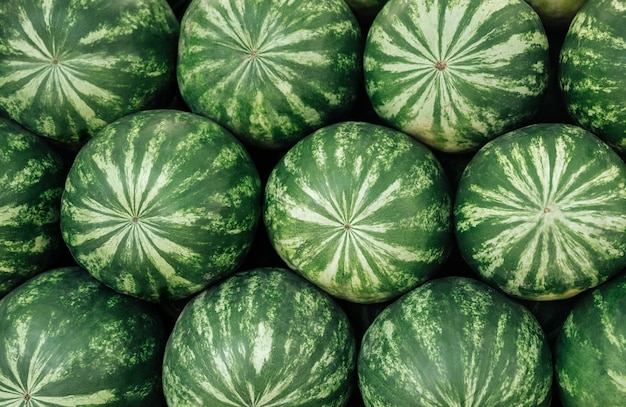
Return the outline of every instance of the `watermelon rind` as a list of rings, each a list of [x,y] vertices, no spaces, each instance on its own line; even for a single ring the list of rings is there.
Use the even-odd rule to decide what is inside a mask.
[[[624,321],[626,317],[626,275],[621,273],[612,279],[581,296],[580,300],[573,307],[559,332],[555,346],[555,375],[562,407],[587,406],[622,406],[626,401],[626,371],[624,363],[625,358],[626,328]]]
[[[550,349],[540,325],[530,311],[498,290],[478,280],[468,277],[452,276],[432,280],[421,285],[386,307],[374,320],[367,330],[361,344],[357,365],[359,388],[366,407],[419,406],[520,406],[549,406],[552,398],[552,362]]]
[[[256,268],[238,273],[200,293],[187,303],[175,324],[167,343],[163,365],[163,384],[166,399],[169,407],[186,406],[297,406],[301,407],[334,406],[345,406],[353,389],[356,363],[356,346],[353,332],[345,313],[328,295],[290,270],[282,268]]]
[[[161,363],[167,337],[159,312],[145,303],[115,292],[94,279],[80,267],[73,266],[47,270],[25,282],[0,300],[0,406],[79,406],[154,407],[162,404]]]
[[[626,164],[610,146],[590,132],[576,125],[560,123],[541,123],[523,127],[496,138],[475,154],[465,168],[458,185],[454,207],[455,230],[459,251],[468,264],[483,278],[511,295],[527,300],[556,300],[572,297],[605,281],[626,266]]]
[[[179,23],[166,0],[127,0],[123,1],[87,0],[3,0],[0,10],[0,110],[34,133],[51,138],[75,150],[101,128],[124,115],[144,109],[156,107],[172,94],[175,88],[176,49],[179,33]]]
[[[437,150],[454,153],[475,151],[486,142],[506,132],[529,122],[539,108],[547,87],[549,75],[549,47],[548,38],[539,16],[527,2],[516,0],[389,0],[375,18],[367,34],[363,57],[364,78],[367,94],[374,110],[387,124],[411,135]]]
[[[335,297],[359,303],[383,302],[397,297],[434,275],[447,259],[453,244],[451,211],[452,201],[449,183],[442,166],[429,148],[407,135],[390,128],[365,122],[348,121],[326,126],[307,136],[290,149],[275,166],[266,183],[263,219],[272,246],[287,265]]]
[[[303,1],[281,0],[193,0],[182,18],[177,67],[178,82],[182,98],[193,112],[211,118],[228,129],[246,144],[264,149],[279,149],[288,148],[311,131],[335,121],[353,107],[361,86],[362,36],[360,26],[345,1],[329,0]]]
[[[577,124],[596,134],[615,149],[623,158],[626,154],[626,88],[624,84],[624,69],[626,61],[626,6],[623,0],[593,0],[585,3],[574,17],[561,45],[558,63],[560,87],[568,111]]]
[[[70,168],[62,197],[60,222],[63,239],[76,262],[99,280],[120,292],[149,301],[173,300],[190,296],[212,283],[236,271],[246,258],[254,239],[261,212],[262,192],[260,177],[248,152],[232,134],[209,119],[189,112],[168,109],[143,111],[122,118],[106,127],[81,148]]]
[[[59,212],[65,169],[61,155],[47,142],[9,119],[0,117],[0,297],[27,279],[53,266],[62,247],[62,241],[59,225]]]

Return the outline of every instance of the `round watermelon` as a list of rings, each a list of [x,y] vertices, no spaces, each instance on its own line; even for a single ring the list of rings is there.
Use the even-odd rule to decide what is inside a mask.
[[[61,234],[59,228],[59,210],[65,170],[60,154],[44,140],[8,119],[0,117],[0,297],[30,277],[53,266],[62,245]]]
[[[163,365],[163,385],[168,407],[182,406],[262,406],[337,407],[345,405],[354,386],[356,356],[354,335],[345,313],[328,295],[290,270],[282,268],[257,268],[238,273],[198,294],[186,305],[175,324],[166,346]]]
[[[184,298],[235,271],[243,262],[252,244],[261,213],[262,191],[259,175],[248,153],[237,139],[224,129],[210,120],[192,113],[173,110],[149,110],[129,115],[107,126],[87,143],[78,153],[69,171],[61,201],[61,230],[63,238],[76,262],[99,280],[120,292],[150,301]]]
[[[626,165],[612,149],[595,135],[575,125],[555,123],[544,123],[526,126],[503,135],[490,142],[477,152],[466,166],[459,182],[454,208],[455,228],[459,250],[469,265],[485,279],[513,296],[533,300],[552,300],[568,298],[600,284],[626,266]]]
[[[623,0],[594,0],[588,2],[576,13],[567,32],[560,50],[559,65],[560,85],[567,108],[576,123],[597,135],[619,152],[622,156],[626,155],[626,87],[624,81],[626,62],[626,5]]]
[[[564,407],[611,406],[623,406],[626,402],[626,357],[625,353],[626,335],[626,274],[621,274],[583,295],[572,309],[559,333],[555,347],[555,374],[559,392],[559,397]]]
[[[16,288],[0,300],[0,406],[81,406],[152,407],[160,405],[163,399],[161,380],[161,364],[167,337],[159,314],[145,303],[117,293],[100,283],[79,267],[53,268],[41,273]]]
[[[265,192],[264,220],[270,241],[278,254],[288,266],[336,297],[359,303],[383,302],[396,297],[432,276],[448,258],[453,242],[451,213],[452,202],[448,180],[440,163],[427,147],[404,133],[383,126],[362,122],[341,122],[320,129],[301,140],[284,155],[268,177]]]
[[[375,18],[367,35],[363,57],[366,90],[374,110],[386,123],[411,135],[435,149],[448,152],[468,152],[476,150],[487,141],[530,120],[539,108],[548,83],[549,71],[548,38],[539,17],[528,3],[518,0],[389,0]]]
[[[76,148],[107,124],[129,113],[155,106],[173,91],[175,82],[176,49],[179,30],[179,23],[166,0],[126,0],[122,1],[100,0],[4,0],[0,9],[0,109],[13,119],[37,134],[52,138],[62,143]]]
[[[552,363],[550,349],[540,325],[530,311],[501,292],[477,280],[466,277],[452,276],[432,280],[414,289],[385,308],[366,331],[358,357],[358,381],[365,407],[425,406],[477,406],[484,407],[515,406],[522,407],[549,406],[552,396]]]
[[[282,0],[193,0],[188,8],[181,23],[177,76],[181,95],[192,111],[210,118],[224,126],[247,144],[266,149],[281,149],[290,146],[310,132],[337,119],[352,107],[361,84],[361,29],[345,1],[331,0],[302,1]]]

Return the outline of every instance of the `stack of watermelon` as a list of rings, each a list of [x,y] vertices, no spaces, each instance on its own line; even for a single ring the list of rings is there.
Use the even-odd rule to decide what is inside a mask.
[[[618,406],[626,405],[624,302],[626,295],[626,91],[626,3],[622,0],[337,0],[3,0],[0,19],[0,406]]]

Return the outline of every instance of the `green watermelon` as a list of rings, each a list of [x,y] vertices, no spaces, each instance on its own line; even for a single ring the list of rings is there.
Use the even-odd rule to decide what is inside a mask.
[[[567,298],[598,285],[626,266],[626,165],[608,145],[591,133],[575,125],[556,123],[541,123],[527,126],[510,132],[491,141],[475,154],[466,167],[459,182],[454,206],[455,228],[459,250],[469,265],[485,279],[513,296],[531,300],[554,300]]]
[[[547,31],[551,33],[554,32],[558,33],[567,31],[568,28],[573,18],[580,9],[588,0],[525,0],[530,4],[540,17]]]
[[[618,407],[626,404],[626,366],[625,362],[626,334],[626,274],[621,274],[583,295],[570,312],[559,334],[555,347],[555,375],[559,391],[559,397],[564,407],[589,406]]]
[[[129,113],[154,106],[173,91],[175,82],[176,49],[179,31],[179,23],[166,0],[126,0],[122,1],[100,0],[4,0],[0,9],[0,109],[13,119],[37,134],[52,138],[75,148],[107,124]]]
[[[622,0],[593,0],[585,3],[575,16],[563,41],[559,57],[560,85],[567,108],[576,123],[597,135],[619,152],[621,156],[626,156],[626,88],[624,84],[626,61],[626,3]]]
[[[426,406],[476,406],[485,407],[514,406],[518,407],[549,406],[552,396],[552,367],[551,352],[541,327],[530,311],[501,292],[475,279],[464,277],[452,276],[429,281],[409,292],[383,310],[366,331],[358,358],[358,382],[366,407]]]
[[[59,210],[65,170],[60,154],[44,140],[8,119],[0,117],[0,297],[30,277],[53,266],[62,244],[59,222]]]
[[[237,139],[224,129],[210,120],[192,113],[173,110],[150,110],[128,115],[107,126],[87,143],[78,153],[69,171],[62,197],[60,225],[63,238],[76,262],[99,280],[120,292],[150,301],[184,298],[235,271],[244,260],[252,243],[261,213],[262,191],[259,175],[248,153]]]
[[[312,131],[336,120],[352,107],[361,84],[361,30],[350,8],[341,0],[296,1],[290,0],[193,0],[182,19],[178,61],[178,82],[182,97],[193,112],[211,118],[228,129],[246,144],[266,149],[280,149],[288,147]]]
[[[366,91],[376,113],[390,125],[411,135],[435,149],[448,152],[474,152],[488,140],[530,121],[540,105],[548,84],[549,70],[548,37],[538,16],[527,2],[517,0],[390,0],[375,18],[367,35],[363,57]]]
[[[326,294],[290,270],[282,268],[255,268],[235,275],[195,296],[184,308],[175,324],[166,346],[163,365],[163,386],[168,406],[268,406],[329,407],[345,405],[353,388],[356,362],[355,339],[347,317],[340,307]]]
[[[78,267],[49,269],[27,281],[0,300],[0,406],[101,406],[156,407],[163,399],[161,380],[161,364],[167,337],[159,313],[144,303],[112,291]]]
[[[270,241],[278,254],[288,266],[336,297],[359,303],[383,302],[397,297],[433,275],[447,259],[453,243],[451,212],[452,202],[448,180],[440,163],[426,146],[405,134],[387,127],[364,122],[342,122],[321,128],[300,141],[285,154],[268,177],[265,192],[264,221]]]

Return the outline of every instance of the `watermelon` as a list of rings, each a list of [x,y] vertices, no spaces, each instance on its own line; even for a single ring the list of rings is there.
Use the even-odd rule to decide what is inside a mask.
[[[358,357],[358,382],[366,407],[399,406],[549,406],[552,396],[552,367],[551,352],[541,327],[530,311],[501,292],[473,278],[453,276],[431,280],[409,292],[383,310],[366,331]]]
[[[388,301],[411,289],[434,274],[447,259],[453,243],[451,212],[452,202],[449,184],[443,168],[430,149],[408,135],[387,127],[364,122],[348,121],[325,126],[301,140],[284,155],[269,175],[265,189],[264,224],[274,249],[287,265],[335,297],[359,303],[371,303]]]
[[[345,2],[340,0],[295,1],[291,0],[193,0],[189,6],[181,23],[177,73],[180,93],[192,112],[211,118],[228,129],[246,144],[268,150],[287,148],[312,131],[336,120],[352,107],[361,84],[361,31],[355,17]]]
[[[529,122],[539,107],[547,87],[549,74],[548,38],[539,17],[528,3],[518,0],[389,0],[373,21],[367,36],[364,51],[364,74],[367,94],[375,111],[386,123],[413,136],[437,150],[449,152],[473,152],[490,139]]]
[[[350,324],[344,312],[327,294],[286,268],[256,268],[238,273],[200,293],[187,303],[175,324],[166,346],[163,365],[163,387],[168,406],[275,406],[324,407],[344,406],[353,389],[356,361],[355,341]]]
[[[361,25],[363,30],[368,30],[373,20],[378,13],[387,2],[389,0],[344,0],[349,5],[355,16]]]
[[[572,21],[561,46],[559,62],[560,85],[567,108],[576,123],[597,135],[608,143],[624,157],[626,153],[626,88],[624,84],[624,75],[626,63],[626,3],[622,0],[594,0],[586,3],[578,12]]]
[[[559,33],[567,31],[568,28],[573,18],[580,9],[588,0],[526,0],[533,8],[537,12],[548,32],[554,32]]]
[[[0,196],[0,297],[27,279],[53,266],[62,243],[59,225],[59,210],[65,170],[60,154],[44,140],[9,119],[0,117]]]
[[[179,30],[179,23],[166,0],[127,0],[121,1],[99,0],[3,0],[0,16],[0,111],[37,134],[51,138],[75,149],[105,125],[129,113],[156,106],[173,91],[175,83],[176,49]]]
[[[626,275],[621,273],[612,279],[581,296],[580,301],[572,308],[559,333],[555,347],[555,375],[559,392],[559,397],[564,407],[583,406],[623,406],[626,402],[626,369],[624,352],[626,340],[626,326],[624,322],[626,315]]]
[[[145,303],[117,293],[100,283],[78,266],[49,269],[25,282],[0,300],[0,406],[137,406],[153,407],[162,402],[161,365],[167,337],[159,314]]]
[[[494,139],[477,152],[467,165],[460,179],[454,206],[455,228],[459,250],[468,264],[486,280],[513,296],[530,300],[554,300],[568,298],[600,284],[626,266],[626,165],[610,147],[595,135],[575,125],[559,123],[541,123],[523,127]]]
[[[148,110],[126,116],[107,126],[80,149],[69,171],[61,201],[60,224],[63,239],[76,262],[96,278],[119,292],[150,301],[184,298],[235,271],[244,260],[254,239],[261,212],[262,190],[259,175],[247,151],[234,136],[211,120],[192,113],[174,110]]]

